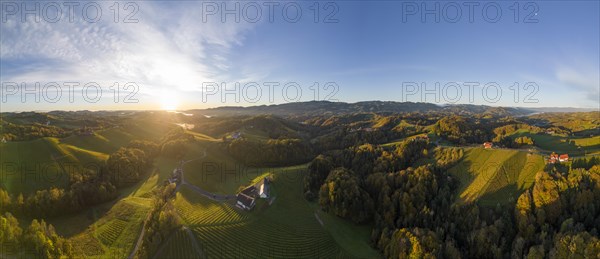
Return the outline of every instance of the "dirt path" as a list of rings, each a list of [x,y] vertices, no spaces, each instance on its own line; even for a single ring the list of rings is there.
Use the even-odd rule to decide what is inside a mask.
[[[324,223],[323,222],[318,215],[316,211],[314,214],[314,215],[317,220],[320,224],[322,226],[324,226]]]
[[[149,212],[148,212],[147,216],[143,223],[142,228],[135,245],[134,248],[128,258],[131,259],[133,259],[137,251],[140,247],[141,245],[145,234],[147,222],[149,221],[151,215],[151,211]]]

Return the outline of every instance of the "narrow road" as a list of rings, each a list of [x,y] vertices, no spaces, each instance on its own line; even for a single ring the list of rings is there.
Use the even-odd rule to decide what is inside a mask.
[[[133,259],[138,250],[142,244],[145,233],[147,223],[149,220],[151,215],[151,211],[149,211],[146,218],[143,223],[142,228],[135,245],[134,248],[130,254],[128,258]],[[198,158],[186,161],[181,164],[182,167],[184,164],[195,160],[204,158],[207,154],[205,149],[202,156]],[[183,176],[183,169],[181,177],[182,179],[182,184],[186,184],[184,179]],[[178,191],[179,186],[178,184],[176,191]]]
[[[133,259],[137,251],[140,247],[142,243],[145,233],[147,222],[149,221],[151,214],[151,212],[149,211],[146,218],[143,223],[142,226],[142,228],[135,245],[134,248],[128,258],[131,259]]]
[[[189,162],[204,158],[207,154],[205,149],[202,156],[198,158],[192,160],[184,161],[181,165],[181,184],[179,185],[184,185],[188,187],[192,190],[199,194],[204,196],[212,200],[222,202],[226,201],[235,197],[234,195],[225,195],[212,193],[205,190],[197,186],[187,182],[184,175],[183,165]]]

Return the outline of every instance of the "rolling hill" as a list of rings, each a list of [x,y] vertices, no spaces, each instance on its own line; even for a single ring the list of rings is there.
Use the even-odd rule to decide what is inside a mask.
[[[104,153],[96,152],[60,142],[58,138],[42,138],[30,141],[1,143],[0,146],[0,163],[2,164],[1,177],[1,185],[10,193],[17,193],[21,192],[25,194],[41,189],[52,187],[62,187],[68,184],[70,170],[75,170],[82,166],[86,168],[98,168],[94,166],[108,158]]]
[[[496,149],[488,150],[481,148],[467,148],[463,159],[448,171],[458,178],[461,184],[459,190],[459,202],[470,202],[479,201],[481,204],[488,205],[504,204],[515,200],[522,191],[530,187],[534,181],[535,174],[544,169],[544,162],[542,157],[538,155],[516,150],[506,150]]]

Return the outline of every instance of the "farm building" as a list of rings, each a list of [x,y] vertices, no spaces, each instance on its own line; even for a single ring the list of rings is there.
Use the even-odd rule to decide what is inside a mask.
[[[553,153],[550,156],[549,160],[548,158],[548,163],[552,163],[551,164],[555,163],[558,159],[559,156],[557,155],[559,154]]]
[[[259,181],[257,189],[258,191],[258,195],[262,198],[269,198],[270,194],[270,185],[269,181],[266,177],[261,181]]]
[[[246,210],[250,210],[254,207],[255,203],[255,199],[241,192],[237,195],[237,199],[236,206]]]
[[[182,173],[182,168],[180,167],[173,170],[172,175],[168,180],[169,183],[175,183],[179,182],[180,177]]]
[[[561,155],[560,155],[558,159],[559,159],[559,162],[566,162],[570,159],[569,158],[568,154],[563,154]]]
[[[553,163],[560,162],[566,162],[570,159],[569,158],[568,154],[563,154],[559,155],[553,152],[550,156],[548,160],[548,163],[555,164]]]
[[[483,145],[485,149],[491,149],[493,147],[493,143],[491,142],[484,142]]]
[[[257,193],[257,189],[256,186],[252,185],[242,190],[240,193],[242,193],[246,195],[251,197],[255,197]]]

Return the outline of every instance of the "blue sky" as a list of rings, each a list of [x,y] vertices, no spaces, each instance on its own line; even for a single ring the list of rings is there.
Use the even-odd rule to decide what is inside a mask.
[[[463,2],[428,1],[418,2],[369,1],[319,2],[318,7],[312,2],[277,2],[270,21],[268,5],[263,2],[228,2],[226,8],[233,9],[239,3],[239,9],[223,17],[222,2],[183,1],[179,2],[143,1],[127,8],[121,2],[116,15],[113,1],[103,1],[94,6],[102,11],[102,16],[83,15],[84,2],[74,8],[73,21],[69,21],[64,4],[58,1],[63,13],[58,22],[48,22],[56,16],[48,2],[41,2],[39,7],[31,3],[26,7],[39,11],[37,23],[33,14],[23,18],[22,6],[9,6],[2,2],[1,51],[2,111],[36,110],[165,109],[185,109],[232,105],[254,105],[325,99],[352,102],[373,100],[448,103],[468,103],[502,106],[599,108],[600,99],[600,22],[598,1],[561,1],[519,2],[517,16],[513,1],[479,2],[473,9],[472,21],[468,20],[469,7]],[[102,91],[102,97],[96,96],[94,88],[86,88],[88,96],[83,96],[82,87],[87,84],[97,85]],[[437,3],[438,23],[432,13],[422,19],[423,8],[435,10]],[[23,99],[23,83],[31,93]],[[121,91],[115,100],[115,82]],[[458,7],[462,14],[452,23]],[[302,12],[294,23],[296,7]],[[57,95],[55,84],[60,86],[61,96]],[[414,88],[414,84],[424,86],[428,90]],[[76,84],[69,93],[68,82]],[[502,12],[494,22],[496,9]],[[214,83],[222,85],[221,89],[213,88]],[[255,10],[261,10],[261,17],[256,16]],[[34,92],[41,93],[37,102]],[[484,5],[488,14],[483,16]],[[463,93],[458,97],[456,88]],[[36,92],[35,83],[41,87]]]

